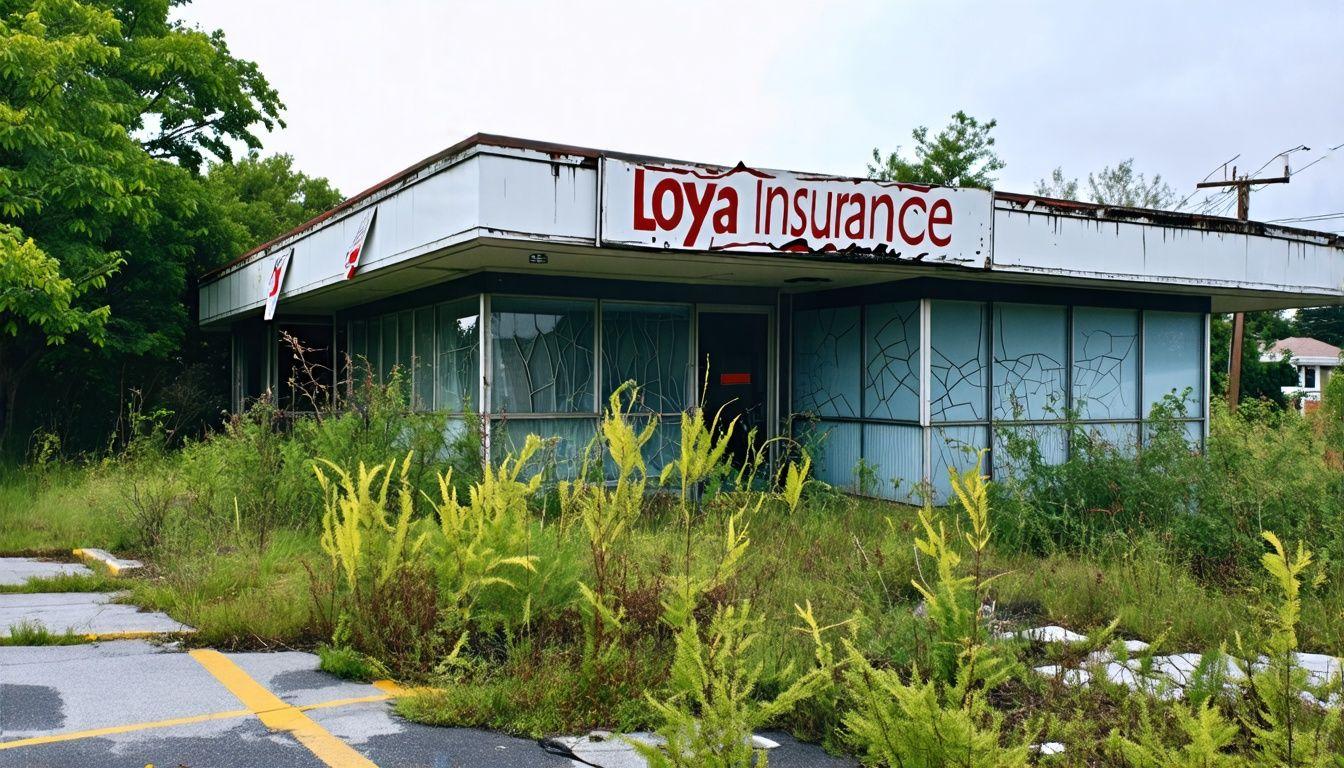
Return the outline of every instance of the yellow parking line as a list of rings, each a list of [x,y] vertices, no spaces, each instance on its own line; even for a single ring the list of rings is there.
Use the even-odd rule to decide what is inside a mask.
[[[409,692],[393,681],[389,680],[377,680],[370,683],[375,687],[385,692],[391,697],[400,697],[405,695]]]
[[[32,746],[118,734],[142,730],[186,725],[214,720],[246,717],[252,714],[251,710],[241,709],[195,716],[109,727],[83,731],[62,733],[0,742],[0,750]]]
[[[218,680],[270,729],[289,733],[330,768],[378,768],[375,764],[315,722],[296,707],[286,703],[249,676],[231,660],[215,650],[193,650],[189,654]]]

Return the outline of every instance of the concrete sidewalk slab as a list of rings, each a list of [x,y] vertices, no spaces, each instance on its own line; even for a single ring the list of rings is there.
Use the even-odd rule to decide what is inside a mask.
[[[112,603],[115,593],[17,593],[13,594],[0,594],[0,637],[8,637],[12,627],[24,624],[37,624],[56,634],[70,632],[75,634],[104,636],[190,632],[191,628],[174,620],[163,613],[142,611],[135,606]]]
[[[48,735],[59,732],[82,731],[210,714],[241,709],[238,700],[187,654],[166,651],[139,639],[72,646],[0,647],[0,734],[5,740]],[[226,730],[235,723],[219,721],[202,724],[201,731]]]
[[[23,585],[31,578],[51,578],[59,576],[92,576],[92,572],[86,565],[34,558],[18,557],[0,557],[0,585],[11,586]]]
[[[119,558],[105,550],[98,548],[83,548],[73,550],[74,555],[92,563],[97,563],[108,570],[112,575],[120,575],[126,571],[142,568],[143,564],[137,560],[123,559]]]
[[[192,768],[317,768],[325,763],[285,729],[272,730],[194,656],[141,641],[113,641],[83,646],[0,647],[0,767],[188,765]],[[576,764],[564,757],[545,753],[533,740],[469,728],[441,728],[410,723],[395,715],[388,701],[359,699],[387,695],[377,686],[340,680],[317,670],[318,658],[311,653],[231,653],[224,656],[248,677],[290,705],[300,707],[317,726],[381,768],[434,768],[469,765],[484,768],[570,768]],[[798,743],[784,734],[767,734],[781,746],[771,751],[770,764],[779,768],[848,768],[856,763],[827,756],[817,747]],[[5,749],[4,743],[34,739]]]

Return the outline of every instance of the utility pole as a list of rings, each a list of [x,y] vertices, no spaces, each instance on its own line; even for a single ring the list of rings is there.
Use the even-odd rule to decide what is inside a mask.
[[[1237,218],[1243,221],[1249,220],[1249,209],[1251,186],[1258,185],[1289,183],[1291,174],[1286,156],[1282,175],[1277,177],[1255,178],[1243,177],[1237,178],[1237,168],[1233,166],[1231,180],[1197,183],[1195,188],[1235,187],[1237,196]],[[1229,379],[1227,397],[1229,405],[1235,408],[1239,401],[1243,342],[1244,336],[1244,313],[1236,312],[1233,319],[1233,328],[1229,367]]]

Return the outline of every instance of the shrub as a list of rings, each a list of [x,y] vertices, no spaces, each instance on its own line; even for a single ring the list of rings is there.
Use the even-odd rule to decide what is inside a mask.
[[[657,731],[666,743],[661,747],[631,741],[652,768],[742,768],[765,764],[764,751],[753,748],[752,737],[755,730],[821,689],[831,671],[820,667],[799,677],[767,702],[755,698],[762,665],[748,661],[752,647],[760,638],[759,621],[751,617],[749,603],[738,606],[720,606],[716,609],[706,637],[702,639],[696,618],[688,615],[677,634],[666,699],[647,694],[649,703],[662,722]]]
[[[972,568],[965,574],[944,523],[927,504],[919,517],[923,534],[915,539],[918,550],[933,561],[934,580],[914,583],[925,599],[933,649],[927,669],[912,668],[908,675],[897,669],[874,666],[852,643],[848,643],[848,667],[844,676],[849,709],[842,717],[849,738],[867,764],[894,767],[964,765],[1026,766],[1029,751],[1026,743],[1003,745],[1004,714],[989,704],[988,693],[1008,680],[1016,670],[1011,653],[992,643],[979,611],[989,585],[980,568],[990,540],[988,485],[978,465],[962,474],[950,471],[953,489],[971,524],[963,539],[972,554]]]

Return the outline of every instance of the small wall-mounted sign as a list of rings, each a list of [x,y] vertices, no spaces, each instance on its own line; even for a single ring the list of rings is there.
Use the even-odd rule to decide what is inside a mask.
[[[744,372],[740,373],[720,373],[720,385],[726,386],[739,385],[747,385],[751,384],[752,376],[750,372]]]
[[[345,256],[345,263],[346,279],[353,278],[358,267],[363,249],[377,210],[376,207],[370,209],[361,220]]]
[[[548,264],[548,256],[546,253],[534,252],[529,254],[528,260],[530,264]]]
[[[283,285],[284,278],[287,272],[287,267],[293,253],[294,248],[288,248],[276,256],[272,263],[267,289],[264,313],[264,320],[269,321],[273,319]]]

